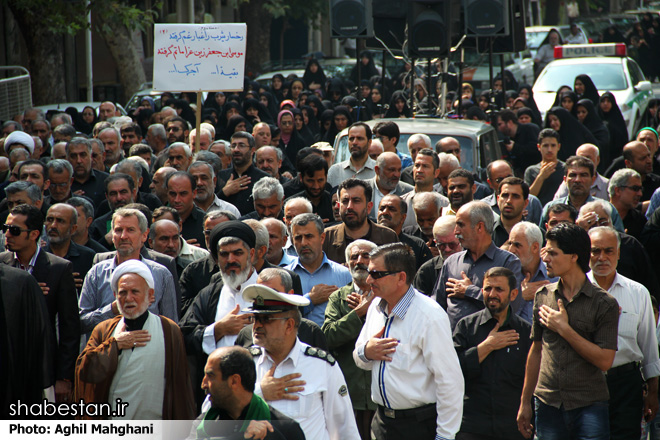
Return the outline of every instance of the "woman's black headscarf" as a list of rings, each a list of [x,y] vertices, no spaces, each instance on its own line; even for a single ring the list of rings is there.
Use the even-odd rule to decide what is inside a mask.
[[[600,96],[598,91],[595,85],[592,80],[589,76],[585,74],[581,74],[576,77],[576,81],[579,80],[584,84],[585,90],[583,94],[578,96],[579,99],[591,99],[592,103],[599,102]],[[575,90],[575,86],[573,89]]]
[[[283,92],[284,84],[286,81],[283,75],[281,74],[274,74],[271,81],[271,93],[274,95],[277,100],[277,104],[279,107],[279,103],[283,100],[284,100],[284,96]],[[281,83],[280,87],[278,88],[275,87],[273,81],[275,79],[280,79]]]
[[[304,117],[300,108],[294,108],[290,110],[294,116],[294,128],[295,124],[296,115],[303,119],[303,125],[301,130],[298,130],[298,133],[304,142],[306,146],[311,146],[314,142],[314,136],[312,132],[308,126],[304,124]]]
[[[195,113],[186,100],[182,99],[176,99],[170,102],[170,106],[176,110],[180,109],[181,111],[180,117],[184,119],[194,127],[196,126],[196,118]]]
[[[323,88],[325,85],[326,80],[326,76],[323,69],[319,63],[317,59],[310,59],[308,62],[303,75],[303,80],[306,85],[313,83],[317,83]],[[313,64],[319,67],[316,73],[311,72],[310,68]]]
[[[225,134],[225,140],[229,141],[231,137],[234,133],[237,125],[244,121],[246,125],[246,131],[251,134],[252,130],[252,127],[248,120],[244,116],[238,115],[233,115],[229,120],[226,128],[224,132]]]
[[[593,134],[597,141],[596,145],[597,145],[600,151],[600,157],[599,172],[605,172],[611,159],[610,152],[610,137],[609,132],[599,115],[594,103],[588,99],[580,99],[577,104],[578,107],[582,107],[587,111],[587,115],[582,123]]]
[[[311,132],[314,137],[319,133],[319,129],[320,129],[318,120],[315,115],[313,108],[307,105],[303,105],[300,109],[304,115],[306,114],[308,119],[308,123],[306,125]]]
[[[560,120],[560,131],[559,129],[561,147],[558,153],[558,159],[564,161],[569,157],[575,154],[577,149],[583,144],[588,143],[597,144],[596,139],[591,132],[563,107],[554,107],[546,113],[545,128],[551,128],[549,115],[555,115]]]
[[[334,108],[333,118],[330,129],[327,132],[324,140],[334,146],[334,141],[336,136],[340,131],[336,126],[334,122],[334,116],[340,114],[345,116],[348,120],[347,127],[351,125],[353,122],[351,114],[348,108],[342,105],[339,105]]]
[[[270,124],[274,122],[272,116],[264,106],[261,102],[256,99],[252,98],[247,98],[243,103],[243,113],[253,127],[258,122],[265,122]],[[247,109],[254,108],[258,110],[258,115],[259,121],[247,115]]]
[[[394,92],[390,101],[389,109],[387,111],[384,117],[387,118],[411,117],[412,113],[408,105],[407,97],[404,92],[399,90],[399,91]],[[404,107],[402,113],[400,113],[397,111],[395,103],[401,99],[404,103]]]
[[[519,95],[522,90],[526,90],[529,94],[529,98],[526,98],[526,105],[533,113],[532,117],[532,121],[540,127],[542,124],[542,119],[540,111],[534,98],[534,94],[531,86],[527,84],[523,84],[518,88]]]
[[[320,119],[320,116],[326,108],[325,106],[319,97],[314,94],[312,94],[307,98],[306,105],[312,107],[312,109],[316,108],[316,116],[317,120]]]
[[[611,92],[607,91],[600,96],[600,101],[607,100],[611,101],[612,107],[609,112],[604,112],[601,108],[599,102],[598,113],[600,117],[607,126],[610,136],[610,157],[613,158],[619,157],[622,153],[623,147],[629,140],[628,130],[624,118],[614,95]]]
[[[327,134],[332,127],[334,114],[334,110],[330,109],[326,109],[320,114],[319,123],[319,132],[315,140],[317,141],[321,141],[325,139]],[[330,129],[326,130],[325,127],[325,123],[330,121]]]

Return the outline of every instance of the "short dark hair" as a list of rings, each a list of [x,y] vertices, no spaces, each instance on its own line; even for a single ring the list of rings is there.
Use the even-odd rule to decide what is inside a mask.
[[[188,122],[186,120],[179,116],[174,116],[170,118],[165,122],[165,128],[171,122],[177,122],[181,123],[182,126],[184,131],[186,130],[190,130],[190,126]]]
[[[517,280],[514,273],[510,269],[503,267],[492,267],[486,271],[483,277],[484,280],[491,277],[505,277],[507,278],[510,291],[517,288]]]
[[[556,214],[560,214],[564,212],[568,212],[570,217],[573,222],[575,222],[577,218],[578,212],[572,205],[563,203],[552,204],[548,209],[548,218],[551,213]]]
[[[326,177],[328,173],[328,164],[326,160],[321,156],[313,154],[310,154],[300,161],[299,167],[300,165],[299,171],[301,176],[313,177],[314,173],[320,170],[324,170]]]
[[[191,190],[194,191],[196,188],[196,180],[189,172],[185,171],[176,171],[167,176],[167,177],[165,181],[165,188],[167,188],[171,179],[179,176],[186,177],[190,182],[191,186]]]
[[[512,176],[506,178],[502,180],[499,187],[501,193],[501,189],[504,184],[513,185],[519,185],[522,189],[524,199],[527,200],[529,195],[529,185],[522,179],[518,177]]]
[[[38,160],[34,159],[30,159],[23,161],[19,166],[18,171],[19,177],[20,179],[20,173],[23,167],[27,165],[36,165],[40,166],[42,170],[42,174],[44,181],[48,179],[49,178],[48,174],[48,170],[45,164],[42,162]]]
[[[546,233],[546,240],[555,242],[560,250],[566,254],[573,254],[577,255],[577,262],[583,272],[586,273],[591,269],[589,268],[591,244],[589,234],[580,226],[570,223],[561,223]]]
[[[423,148],[417,153],[417,157],[421,156],[419,155],[430,157],[432,158],[432,164],[434,168],[434,170],[436,170],[440,167],[438,154],[433,150],[429,148]]]
[[[177,210],[169,206],[160,206],[153,211],[152,218],[158,218],[165,214],[166,212],[171,213],[174,219],[175,223],[179,224],[180,220],[180,216]]]
[[[549,137],[554,138],[559,142],[560,142],[560,135],[558,132],[551,128],[545,128],[539,132],[537,144],[538,142],[539,146],[542,142],[542,140]]]
[[[136,123],[135,122],[131,122],[125,124],[120,127],[120,133],[122,134],[126,132],[127,133],[135,133],[138,137],[142,138],[142,130],[140,126]]]
[[[448,180],[451,179],[455,178],[460,177],[467,179],[470,185],[474,185],[474,178],[471,172],[462,168],[458,168],[454,170],[448,175]]]
[[[395,138],[395,145],[399,142],[400,136],[400,131],[398,126],[395,122],[389,121],[381,121],[376,124],[373,129],[373,134],[378,135],[385,136],[389,138]]]
[[[403,271],[406,275],[406,284],[410,286],[416,274],[417,270],[414,253],[409,246],[399,242],[395,243],[391,243],[380,246],[370,252],[370,258],[373,262],[373,259],[383,257],[384,264],[387,271]]]
[[[246,139],[248,140],[248,144],[250,149],[254,149],[256,144],[256,142],[254,138],[250,133],[243,131],[240,131],[233,133],[229,141],[233,141],[233,139],[238,138]]]
[[[133,177],[127,174],[121,173],[115,173],[110,175],[106,178],[104,182],[105,192],[107,195],[109,184],[116,181],[123,180],[127,180],[129,188],[132,192],[135,188],[135,183]]]
[[[373,135],[372,132],[371,127],[367,124],[363,122],[356,122],[351,125],[348,129],[350,132],[350,129],[358,127],[363,127],[365,131],[366,137],[369,140],[371,140]]]
[[[355,187],[359,186],[363,188],[366,200],[367,203],[372,201],[372,195],[373,195],[371,186],[365,181],[357,178],[350,178],[343,181],[337,188],[337,196],[339,197],[342,189],[347,190],[351,189]]]
[[[25,204],[21,204],[11,209],[10,213],[13,215],[22,215],[26,216],[26,227],[31,231],[37,230],[40,233],[35,240],[38,244],[40,237],[41,232],[43,229],[44,221],[44,217],[39,208],[34,206]]]
[[[589,158],[581,156],[570,156],[565,162],[565,174],[567,177],[570,168],[587,168],[589,171],[591,176],[593,177],[595,172],[595,168],[593,162]]]
[[[236,374],[240,377],[243,388],[249,392],[254,392],[256,380],[256,367],[252,355],[246,349],[235,347],[220,357],[218,364],[218,368],[222,375],[222,379],[226,380],[231,376]]]
[[[509,122],[509,121],[513,122],[517,125],[519,124],[518,119],[514,112],[512,110],[508,109],[503,109],[505,110],[500,111],[498,115],[500,119],[504,122]]]

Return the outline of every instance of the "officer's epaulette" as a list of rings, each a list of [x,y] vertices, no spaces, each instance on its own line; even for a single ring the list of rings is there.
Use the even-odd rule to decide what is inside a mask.
[[[253,356],[260,356],[262,353],[262,348],[258,346],[252,346],[248,348],[248,349]]]
[[[308,346],[304,353],[305,355],[317,358],[324,360],[330,364],[334,366],[336,362],[335,358],[329,353],[323,350],[314,347]]]

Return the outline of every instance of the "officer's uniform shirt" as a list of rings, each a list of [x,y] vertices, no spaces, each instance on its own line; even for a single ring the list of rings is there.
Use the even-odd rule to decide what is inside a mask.
[[[304,390],[298,393],[299,400],[280,400],[268,402],[271,406],[297,421],[300,425],[307,439],[322,440],[360,440],[346,383],[340,368],[333,357],[324,351],[309,346],[296,338],[296,343],[289,354],[275,369],[274,377],[281,377],[289,374],[301,373],[300,380],[305,380]],[[255,392],[263,398],[260,386],[261,380],[274,364],[272,358],[261,347],[254,347],[250,349],[255,358],[257,377]]]

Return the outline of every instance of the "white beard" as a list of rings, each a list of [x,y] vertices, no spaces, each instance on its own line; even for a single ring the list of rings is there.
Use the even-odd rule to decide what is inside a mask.
[[[248,264],[244,270],[238,273],[231,272],[229,275],[222,270],[221,275],[223,281],[225,285],[229,286],[232,290],[239,290],[240,286],[247,281],[251,274],[252,266]]]

